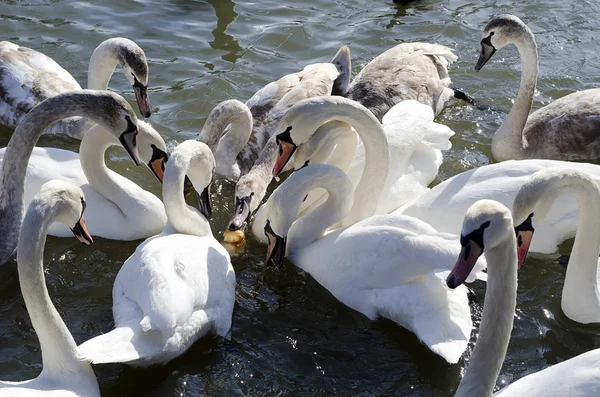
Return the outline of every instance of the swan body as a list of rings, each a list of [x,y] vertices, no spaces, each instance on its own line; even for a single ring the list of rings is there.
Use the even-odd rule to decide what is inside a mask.
[[[43,253],[48,225],[57,220],[71,228],[78,239],[88,245],[92,242],[84,222],[85,199],[82,191],[75,185],[61,181],[51,181],[44,185],[31,203],[25,216],[17,251],[17,260],[21,289],[27,310],[31,319],[32,325],[39,339],[42,355],[43,369],[37,378],[22,382],[12,382],[0,381],[0,395],[15,397],[52,396],[72,396],[89,397],[100,396],[98,383],[90,365],[79,360],[77,354],[75,341],[50,299],[45,282],[43,263]]]
[[[460,227],[462,218],[470,206],[480,199],[492,199],[500,202],[506,206],[512,207],[515,198],[520,188],[535,173],[541,170],[564,166],[576,168],[592,176],[596,181],[600,182],[600,166],[586,163],[574,163],[552,160],[512,160],[471,169],[446,180],[420,196],[411,203],[398,209],[398,213],[416,217],[426,222],[441,232],[455,233]],[[545,253],[555,253],[562,242],[574,236],[577,228],[578,209],[576,198],[568,194],[557,198],[544,219],[539,219],[539,226],[530,248],[532,252]]]
[[[467,346],[472,326],[466,289],[452,292],[445,287],[443,280],[460,248],[457,236],[439,233],[422,221],[402,215],[382,215],[370,217],[348,227],[325,232],[327,228],[346,215],[352,206],[354,187],[344,172],[328,164],[314,164],[297,171],[276,189],[265,205],[264,231],[269,241],[267,260],[273,258],[281,265],[284,254],[294,264],[307,272],[344,304],[372,319],[380,317],[388,318],[410,330],[433,351],[452,363],[457,362]],[[296,215],[302,199],[309,191],[318,187],[326,190],[329,195],[326,202],[296,221]]]
[[[163,203],[158,197],[142,188],[130,180],[108,169],[104,160],[105,150],[114,145],[119,145],[119,141],[96,124],[83,138],[79,153],[56,148],[34,148],[28,164],[25,182],[24,205],[28,205],[43,184],[50,180],[57,179],[69,181],[81,187],[85,194],[90,207],[87,212],[87,222],[94,236],[119,240],[132,240],[149,237],[160,232],[166,223],[166,216]],[[164,164],[167,159],[165,141],[148,123],[139,120],[137,142],[141,161],[145,164],[162,180]],[[55,223],[49,227],[49,235],[67,238],[71,233],[70,229],[59,223]],[[5,153],[5,149],[0,149],[0,165]]]
[[[517,268],[518,260],[514,224],[510,211],[501,203],[490,200],[480,200],[468,209],[462,228],[461,239],[462,248],[455,266],[447,279],[447,283],[450,288],[455,288],[461,285],[480,255],[485,252],[488,264],[488,282],[479,334],[469,364],[454,397],[491,396],[506,355],[515,315],[517,287]],[[519,397],[544,396],[553,397],[566,396],[589,397],[598,395],[600,391],[600,369],[597,364],[600,360],[600,349],[596,349],[520,379],[493,395],[505,397]]]
[[[561,196],[571,195],[576,199],[579,212],[575,240],[567,269],[562,295],[561,304],[563,311],[567,317],[580,323],[600,323],[600,293],[598,271],[598,259],[600,252],[600,232],[597,227],[600,222],[600,188],[591,175],[569,165],[565,167],[555,167],[536,172],[519,190],[513,203],[513,216],[517,231],[519,259],[521,265],[525,257],[535,231],[541,229],[540,223],[555,206],[553,205]]]
[[[372,112],[381,121],[386,112],[399,102],[410,99],[416,100],[432,108],[437,116],[447,103],[455,96],[447,69],[448,65],[455,61],[457,57],[450,48],[437,44],[415,42],[413,43],[402,43],[384,52],[367,64],[351,82],[346,92],[342,92],[343,95],[362,104]]]
[[[341,75],[334,63],[319,63],[306,66],[301,72],[286,75],[277,81],[268,84],[252,96],[246,104],[236,100],[228,100],[217,105],[210,114],[197,140],[205,143],[213,150],[217,163],[216,172],[221,175],[233,181],[237,181],[241,176],[248,173],[259,157],[261,151],[272,134],[278,122],[288,109],[295,103],[305,98],[330,94],[335,80]]]
[[[224,247],[214,239],[206,217],[211,214],[207,193],[215,166],[214,156],[205,144],[195,141],[187,141],[180,144],[173,152],[166,167],[163,188],[163,195],[168,222],[161,233],[144,241],[126,261],[116,277],[113,289],[113,313],[116,329],[87,341],[78,347],[78,353],[83,360],[93,363],[124,363],[141,366],[165,363],[181,355],[197,340],[210,331],[226,338],[229,333],[235,297],[235,274],[228,254]],[[186,206],[183,195],[184,180],[186,173],[199,192],[203,190],[201,212]]]
[[[593,160],[600,159],[600,89],[592,89],[578,92],[565,96],[538,110],[530,115],[538,74],[538,54],[534,35],[522,20],[512,15],[501,15],[488,23],[483,32],[483,38],[481,42],[481,53],[475,69],[480,70],[496,51],[510,44],[515,44],[521,57],[522,69],[520,88],[516,99],[506,119],[494,135],[492,142],[492,154],[496,160],[536,158],[564,160]]]
[[[62,94],[46,99],[28,113],[13,134],[4,153],[0,178],[0,235],[4,236],[0,242],[0,263],[5,263],[13,253],[16,246],[23,214],[23,205],[26,175],[28,162],[35,145],[45,129],[54,122],[63,118],[76,116],[89,118],[117,138],[136,164],[140,162],[136,139],[138,133],[137,119],[133,110],[127,102],[117,94],[107,91],[81,90]]]
[[[21,123],[27,113],[40,102],[50,97],[70,91],[81,90],[81,87],[70,74],[51,58],[37,51],[3,40],[0,44],[0,123],[9,128],[13,129]],[[123,38],[113,38],[104,41],[94,51],[91,58],[88,73],[88,88],[98,90],[106,90],[110,79],[117,65],[120,65],[126,77],[133,87],[141,114],[150,118],[151,108],[147,95],[148,67],[144,51],[131,40]],[[66,135],[80,140],[85,133],[93,124],[89,120],[76,117],[59,121],[46,130],[46,134]]]

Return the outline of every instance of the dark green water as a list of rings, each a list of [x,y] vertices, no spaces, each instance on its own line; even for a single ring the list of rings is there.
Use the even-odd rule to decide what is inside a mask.
[[[386,1],[271,0],[235,2],[228,0],[196,1],[169,0],[121,1],[5,1],[0,2],[0,34],[2,38],[40,50],[57,60],[83,84],[86,80],[88,59],[96,44],[107,38],[121,35],[132,39],[145,49],[150,65],[150,98],[156,112],[149,121],[172,143],[196,137],[212,107],[226,98],[245,100],[266,83],[313,62],[328,61],[342,44],[350,44],[355,72],[375,56],[402,41],[437,42],[454,48],[459,59],[449,71],[454,84],[494,107],[507,111],[517,91],[520,71],[518,55],[514,48],[503,49],[481,73],[472,71],[478,55],[481,30],[493,15],[509,12],[524,18],[536,35],[540,54],[540,73],[535,108],[572,91],[596,87],[600,77],[597,22],[600,6],[595,0],[558,2],[549,0],[518,2],[503,0],[426,0],[396,4]],[[421,345],[413,335],[389,321],[370,321],[336,301],[312,279],[290,265],[280,270],[263,266],[265,247],[250,240],[245,253],[233,259],[238,281],[231,342],[207,337],[181,357],[165,366],[142,369],[116,365],[94,367],[104,396],[245,396],[382,395],[451,396],[457,386],[470,352],[456,365],[449,365]],[[564,272],[555,255],[530,257],[519,275],[518,315],[499,386],[588,350],[600,347],[600,327],[579,325],[565,318],[559,306]],[[50,295],[78,343],[112,328],[111,288],[118,269],[140,242],[125,243],[98,239],[92,247],[81,247],[75,239],[49,238],[46,250],[47,278]],[[20,381],[37,375],[42,367],[39,346],[20,296],[15,265],[0,268],[0,378]],[[491,137],[504,115],[459,105],[446,109],[438,119],[457,131],[438,179],[442,180],[461,171],[489,162]],[[123,150],[110,153],[116,168],[156,193],[160,188],[149,171],[133,167]],[[214,232],[223,230],[231,204],[232,187],[224,184],[214,191]],[[122,74],[116,73],[110,85],[133,103],[133,95]],[[475,285],[478,302],[473,308],[474,318],[478,325],[485,287]],[[77,143],[45,140],[40,143],[77,150]],[[11,132],[0,131],[0,145],[6,145]]]

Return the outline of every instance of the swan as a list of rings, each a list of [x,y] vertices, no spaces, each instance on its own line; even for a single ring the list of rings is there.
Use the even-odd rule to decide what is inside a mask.
[[[231,328],[232,314],[235,298],[235,274],[228,254],[224,247],[214,239],[207,219],[211,212],[208,192],[215,167],[215,161],[211,151],[205,144],[191,140],[182,143],[173,151],[165,170],[163,189],[163,196],[168,222],[161,234],[145,240],[127,260],[117,275],[113,288],[113,310],[115,329],[85,342],[79,346],[78,353],[83,360],[93,363],[124,363],[139,366],[165,363],[181,355],[197,340],[210,331],[226,338]],[[198,191],[204,192],[200,195],[200,212],[186,205],[183,196],[183,187],[186,173]]]
[[[98,383],[90,365],[79,360],[74,339],[51,301],[46,287],[43,263],[43,254],[48,226],[55,221],[61,222],[70,228],[79,241],[87,245],[93,243],[85,225],[84,216],[86,204],[83,192],[75,185],[62,181],[51,181],[44,184],[29,206],[24,218],[17,250],[17,263],[21,290],[32,325],[38,337],[41,349],[43,369],[37,378],[21,382],[0,381],[0,395],[13,397],[38,396],[80,396],[85,397],[100,396]]]
[[[328,164],[314,164],[296,171],[274,191],[265,205],[264,233],[268,240],[267,263],[272,259],[281,267],[285,255],[294,264],[305,271],[343,303],[373,320],[380,317],[388,318],[411,331],[434,352],[451,363],[456,363],[466,349],[472,325],[466,289],[450,292],[443,281],[460,249],[457,236],[437,233],[433,228],[417,219],[404,216],[381,215],[368,218],[349,227],[325,233],[326,229],[344,217],[353,205],[354,187],[344,172]],[[314,188],[323,188],[329,193],[326,202],[296,221],[296,216],[303,197]]]
[[[522,63],[522,71],[520,87],[517,97],[507,117],[494,135],[492,142],[492,156],[499,161],[514,159],[538,158],[562,160],[595,160],[600,158],[600,89],[593,89],[576,92],[561,98],[538,110],[530,115],[538,74],[538,58],[537,47],[534,35],[523,21],[512,15],[500,15],[488,23],[483,32],[481,43],[481,53],[474,70],[480,70],[498,49],[513,44],[518,48]]]
[[[339,78],[345,78],[334,63],[317,63],[306,66],[301,72],[289,74],[274,82],[268,84],[252,96],[245,104],[237,100],[229,100],[222,102],[211,111],[199,136],[198,140],[207,144],[213,152],[217,162],[216,173],[234,182],[238,180],[241,175],[247,174],[254,164],[278,122],[290,106],[305,98],[330,94],[334,83]],[[339,64],[338,56],[333,60]]]
[[[477,341],[464,376],[456,392],[454,397],[491,396],[506,354],[515,315],[517,288],[517,251],[513,218],[509,210],[501,203],[489,200],[480,200],[467,210],[462,228],[461,239],[462,248],[452,272],[447,276],[447,283],[450,288],[459,287],[480,255],[485,252],[488,263],[488,281],[482,318]],[[596,396],[600,394],[600,349],[595,349],[538,372],[525,376],[492,395],[504,397],[528,397],[537,396],[558,397],[568,396],[573,397]]]
[[[46,99],[29,112],[17,127],[10,140],[4,154],[0,180],[0,233],[3,237],[0,241],[0,264],[5,263],[13,253],[16,247],[23,211],[24,187],[28,161],[35,145],[45,129],[54,122],[63,118],[77,116],[89,118],[117,137],[137,166],[140,163],[136,139],[138,132],[135,113],[129,104],[119,95],[108,91],[83,90],[69,92]]]
[[[556,200],[561,196],[568,194],[575,196],[580,213],[575,239],[566,274],[561,303],[562,309],[566,316],[575,321],[586,324],[593,323],[600,323],[600,290],[598,284],[598,259],[600,251],[600,231],[597,227],[600,223],[600,189],[596,181],[588,174],[578,169],[570,167],[558,167],[537,171],[519,190],[513,203],[513,217],[517,232],[519,268],[525,258],[534,233]]]
[[[28,163],[25,182],[24,205],[27,206],[42,185],[49,180],[58,179],[72,182],[81,187],[85,194],[90,207],[87,212],[87,222],[95,236],[119,240],[132,240],[149,237],[160,232],[166,223],[166,216],[163,203],[158,197],[142,188],[130,180],[108,169],[104,161],[105,151],[111,146],[120,144],[115,137],[98,125],[94,125],[86,134],[81,141],[79,153],[56,148],[34,148]],[[150,168],[158,179],[162,181],[164,166],[167,159],[166,148],[163,138],[146,122],[138,120],[137,144],[140,160]],[[71,231],[58,222],[50,226],[48,234],[61,237],[68,237]],[[0,149],[0,165],[5,153],[5,149]]]
[[[462,99],[474,105],[473,99],[461,91],[451,88],[451,81],[446,67],[457,59],[452,49],[442,45],[418,42],[402,43],[382,53],[369,62],[347,86],[335,87],[334,93],[359,102],[372,112],[381,121],[388,110],[401,101],[412,99],[431,107],[437,116],[452,98]],[[343,59],[347,59],[348,63],[343,65],[342,70],[350,70],[350,50],[345,47],[339,50],[349,53]]]
[[[50,97],[70,91],[81,90],[81,87],[71,75],[51,58],[37,51],[6,41],[0,41],[0,124],[12,129],[22,122],[26,114],[37,104]],[[152,110],[147,94],[148,74],[148,66],[144,51],[134,42],[125,38],[111,38],[100,43],[92,53],[88,71],[88,89],[106,90],[110,79],[117,65],[119,65],[128,81],[132,84],[140,112],[145,117],[150,117]],[[59,121],[46,130],[46,134],[66,135],[81,140],[83,135],[93,125],[88,119],[76,117]]]
[[[500,202],[510,208],[520,188],[537,171],[563,166],[576,168],[592,176],[596,181],[600,183],[600,166],[586,163],[576,163],[554,160],[511,160],[483,166],[466,171],[450,178],[424,193],[411,202],[401,207],[395,212],[419,218],[441,232],[454,233],[459,229],[467,209],[480,199],[492,199]],[[577,228],[578,208],[576,199],[570,195],[565,195],[558,198],[544,219],[538,219],[537,238],[532,240],[530,251],[540,253],[553,253],[558,251],[558,245],[575,235]]]

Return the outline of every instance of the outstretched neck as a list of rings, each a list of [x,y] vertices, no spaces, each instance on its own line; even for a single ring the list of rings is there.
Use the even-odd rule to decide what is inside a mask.
[[[42,260],[44,247],[48,228],[55,218],[56,210],[54,206],[47,206],[31,204],[22,226],[17,255],[19,278],[22,294],[33,326],[39,339],[42,353],[43,367],[42,373],[52,377],[65,373],[73,373],[81,367],[76,351],[77,347],[73,338],[50,299],[46,285]]]
[[[499,246],[486,250],[486,256],[488,263],[488,279],[482,318],[477,341],[464,377],[455,393],[455,397],[491,396],[507,352],[516,306],[517,282],[517,264],[516,245],[514,234],[510,234]]]
[[[335,167],[324,165],[309,166],[305,171],[312,171],[296,184],[286,183],[287,191],[284,198],[280,201],[290,206],[289,216],[293,217],[297,214],[303,198],[313,189],[322,188],[326,190],[328,194],[327,200],[316,208],[294,222],[288,231],[287,255],[294,263],[294,255],[323,235],[326,230],[345,216],[353,205],[353,185],[344,173]]]
[[[99,45],[92,54],[88,69],[88,81],[87,85],[88,89],[106,90],[110,80],[118,63],[118,59],[115,54],[114,46],[110,40],[107,40]]]
[[[518,95],[507,117],[495,134],[492,141],[492,153],[495,159],[499,161],[503,161],[513,159],[522,159],[526,157],[525,151],[527,144],[523,139],[523,132],[530,113],[536,86],[538,74],[538,58],[537,47],[533,33],[527,27],[520,40],[515,42],[521,58],[521,80]]]
[[[228,100],[221,103],[211,111],[199,136],[198,140],[205,143],[211,150],[214,154],[217,162],[217,173],[224,175],[229,175],[233,166],[236,162],[238,154],[242,151],[248,142],[252,132],[253,120],[251,112],[246,105],[239,101],[235,100]]]
[[[578,227],[566,274],[562,296],[562,309],[569,318],[581,323],[593,323],[600,322],[600,293],[597,276],[598,264],[598,257],[600,249],[600,231],[597,227],[600,223],[600,190],[596,183],[592,182],[581,186],[574,193],[578,201],[579,213]]]
[[[168,221],[166,229],[170,227],[178,233],[203,237],[213,235],[208,220],[199,212],[186,204],[183,192],[186,173],[192,160],[192,154],[187,152],[185,156],[170,157],[163,180],[163,200]],[[201,188],[197,185],[197,189]]]

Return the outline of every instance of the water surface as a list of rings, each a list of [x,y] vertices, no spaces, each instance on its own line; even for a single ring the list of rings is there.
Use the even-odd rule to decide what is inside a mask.
[[[328,61],[342,44],[351,45],[354,73],[375,56],[401,42],[417,41],[436,42],[454,48],[459,59],[449,70],[454,84],[494,107],[507,112],[517,91],[520,71],[519,59],[515,47],[500,50],[481,73],[472,71],[478,55],[481,30],[493,15],[509,12],[524,18],[536,35],[540,54],[540,73],[534,109],[573,91],[596,87],[600,77],[597,22],[600,6],[597,1],[556,2],[549,0],[518,2],[503,0],[426,0],[394,4],[389,1],[327,0],[195,1],[173,0],[17,1],[5,0],[0,3],[0,34],[3,38],[47,53],[72,73],[84,85],[89,57],[96,45],[108,37],[126,36],[144,48],[150,64],[150,96],[155,112],[150,121],[170,144],[196,137],[211,109],[219,102],[233,97],[244,101],[265,84],[310,63]],[[291,265],[279,270],[264,266],[265,247],[250,239],[245,252],[233,260],[238,282],[231,341],[205,338],[181,357],[165,366],[139,369],[116,365],[94,367],[104,396],[245,396],[382,395],[451,396],[463,374],[470,350],[457,365],[449,365],[418,342],[416,337],[388,320],[370,321],[338,302],[314,280]],[[530,257],[519,275],[518,315],[498,387],[600,345],[599,327],[579,325],[565,318],[560,308],[560,295],[565,272],[556,255]],[[98,240],[90,247],[80,246],[75,239],[48,238],[45,257],[49,292],[78,343],[112,329],[111,286],[121,265],[139,243]],[[0,368],[1,379],[21,380],[36,376],[42,367],[39,345],[20,295],[15,264],[0,268]],[[447,152],[438,180],[489,162],[491,137],[505,114],[480,111],[461,104],[446,109],[437,120],[456,130],[452,149]],[[123,150],[115,149],[109,154],[114,166],[157,194],[161,190],[150,171],[134,167]],[[215,213],[212,223],[215,234],[224,228],[232,202],[232,186],[222,183],[213,194]],[[133,103],[133,94],[122,73],[116,72],[110,86]],[[475,324],[479,322],[485,287],[479,283],[473,288],[479,300],[473,307]],[[78,150],[76,141],[43,139],[40,144]],[[0,145],[7,144],[11,131],[1,130]],[[571,244],[565,244],[561,252],[568,255]]]

